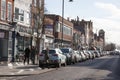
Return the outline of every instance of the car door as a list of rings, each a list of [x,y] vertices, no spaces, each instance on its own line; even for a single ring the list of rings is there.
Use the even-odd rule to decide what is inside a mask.
[[[65,54],[64,56],[61,50],[59,48],[58,51],[60,55],[61,63],[65,63],[66,59],[66,58]]]

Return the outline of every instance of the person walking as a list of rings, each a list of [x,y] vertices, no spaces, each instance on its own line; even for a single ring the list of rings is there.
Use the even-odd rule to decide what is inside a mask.
[[[24,65],[27,59],[27,64],[29,64],[29,60],[30,52],[30,48],[28,46],[25,50],[24,59]]]
[[[49,68],[49,48],[47,46],[44,57],[46,63],[46,67]]]
[[[31,58],[32,64],[35,64],[35,60],[36,50],[34,46],[32,46],[31,51]]]

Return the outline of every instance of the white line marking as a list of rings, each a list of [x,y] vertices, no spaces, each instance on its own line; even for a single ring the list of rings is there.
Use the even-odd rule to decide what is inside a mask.
[[[22,69],[17,72],[18,74],[23,72],[25,70]]]

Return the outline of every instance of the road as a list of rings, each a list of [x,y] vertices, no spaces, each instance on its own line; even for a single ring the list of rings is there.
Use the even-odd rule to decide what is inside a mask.
[[[93,59],[95,60],[88,60],[84,62],[77,63],[73,65],[68,65],[70,66],[63,67],[56,69],[52,70],[52,71],[41,74],[28,76],[26,77],[17,78],[17,77],[13,79],[16,80],[120,80],[120,57],[118,56],[104,56],[104,57]]]

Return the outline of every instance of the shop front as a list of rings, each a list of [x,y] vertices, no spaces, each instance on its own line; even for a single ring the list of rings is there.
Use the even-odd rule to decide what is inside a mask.
[[[0,62],[4,61],[8,61],[8,57],[10,57],[7,55],[12,54],[12,45],[11,44],[13,43],[8,43],[12,40],[12,36],[8,35],[11,33],[12,35],[12,32],[10,32],[9,27],[9,25],[4,24],[0,24]]]
[[[0,61],[7,61],[8,59],[8,37],[7,34],[8,36],[8,31],[0,30]]]
[[[31,39],[31,34],[29,33],[28,32],[29,29],[25,28],[21,26],[18,26],[16,30],[15,39],[15,45],[14,49],[15,47],[14,52],[15,61],[16,61],[18,57],[23,55],[24,53],[24,51],[26,47],[30,47],[32,45],[31,41],[32,37]]]

